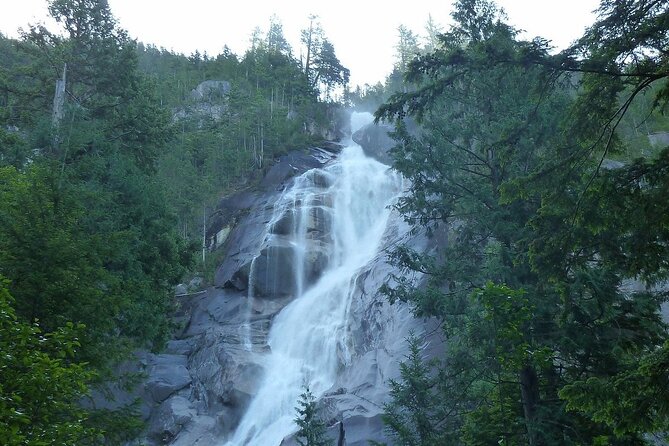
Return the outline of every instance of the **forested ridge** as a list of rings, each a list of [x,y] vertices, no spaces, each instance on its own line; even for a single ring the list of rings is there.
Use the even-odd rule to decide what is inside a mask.
[[[174,309],[174,286],[187,275],[207,273],[200,256],[203,219],[223,194],[252,186],[277,155],[321,142],[328,135],[337,105],[330,97],[334,88],[348,84],[349,71],[341,65],[317,20],[305,16],[304,42],[311,54],[306,62],[298,60],[283,35],[281,23],[273,18],[266,30],[255,29],[248,50],[241,57],[226,49],[215,57],[197,53],[187,56],[135,42],[118,24],[105,1],[92,0],[48,0],[49,12],[61,28],[54,32],[40,25],[26,25],[19,40],[0,37],[0,348],[0,443],[4,445],[37,444],[69,445],[118,444],[135,437],[141,426],[135,406],[112,411],[94,409],[91,392],[101,392],[117,364],[138,348],[160,350],[175,328],[169,318]]]

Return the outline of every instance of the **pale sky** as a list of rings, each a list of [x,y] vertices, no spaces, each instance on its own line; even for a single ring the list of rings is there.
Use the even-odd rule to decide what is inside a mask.
[[[299,56],[299,31],[308,26],[308,16],[313,13],[318,16],[326,35],[332,42],[342,64],[351,70],[351,85],[373,84],[384,79],[392,69],[398,27],[401,23],[421,35],[429,14],[436,23],[446,27],[450,20],[451,0],[412,0],[397,2],[370,0],[279,0],[188,0],[184,1],[162,0],[107,0],[120,25],[135,39],[189,55],[196,50],[215,57],[226,44],[239,56],[247,49],[250,33],[256,25],[266,30],[271,15],[276,13],[283,25],[284,33],[295,51]],[[527,31],[524,37],[542,36],[552,41],[557,48],[564,48],[581,35],[585,28],[596,19],[592,12],[599,4],[599,0],[497,0],[498,5],[504,8],[512,25]],[[0,32],[15,38],[19,27],[24,27],[29,23],[44,22],[47,15],[46,0],[0,0]]]

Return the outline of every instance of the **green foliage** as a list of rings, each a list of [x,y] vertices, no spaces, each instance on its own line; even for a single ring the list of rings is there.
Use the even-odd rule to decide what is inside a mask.
[[[610,377],[592,377],[566,385],[560,392],[560,396],[568,401],[567,409],[581,412],[599,422],[604,423],[613,428],[616,435],[621,436],[639,431],[646,432],[664,432],[666,428],[666,415],[669,410],[667,406],[669,399],[666,384],[666,375],[669,368],[669,344],[665,342],[662,347],[645,356],[639,361],[634,358],[626,358],[631,362],[624,370]]]
[[[409,446],[446,444],[454,439],[446,430],[437,427],[442,424],[445,413],[445,406],[436,390],[440,384],[439,376],[434,363],[428,363],[423,359],[421,341],[412,334],[408,339],[409,351],[406,361],[400,364],[401,381],[390,380],[390,389],[391,402],[385,405],[385,413],[383,417],[388,432],[398,444]]]
[[[395,59],[396,59],[395,68],[401,72],[404,72],[407,68],[410,61],[419,54],[418,36],[405,26],[401,24],[398,28],[398,42],[395,48],[396,52]]]
[[[420,254],[402,246],[392,257],[403,273],[424,273],[426,285],[417,289],[409,275],[397,275],[383,290],[391,300],[411,302],[417,315],[440,318],[448,344],[443,358],[427,368],[414,353],[404,367],[402,384],[394,383],[394,399],[387,416],[390,430],[409,444],[434,444],[430,437],[417,435],[428,413],[433,434],[452,444],[644,444],[645,433],[666,429],[669,412],[650,395],[662,396],[669,371],[663,364],[668,330],[658,312],[667,295],[650,287],[667,279],[667,176],[667,152],[608,171],[600,171],[604,156],[617,150],[626,161],[632,157],[621,152],[632,144],[616,131],[640,91],[661,79],[657,97],[661,98],[667,76],[664,53],[647,49],[660,48],[668,36],[658,28],[668,11],[657,2],[602,2],[603,17],[570,52],[552,58],[543,41],[524,42],[516,40],[516,31],[504,23],[494,3],[482,0],[457,1],[451,30],[441,35],[437,50],[412,60],[404,77],[411,85],[394,94],[377,112],[377,119],[395,120],[397,145],[393,152],[394,166],[410,180],[410,194],[400,200],[397,207],[409,222],[447,235],[449,243],[435,254]],[[625,19],[639,24],[639,34],[629,41]],[[640,278],[647,289],[635,292],[627,284]],[[421,407],[406,403],[413,392],[422,399]],[[635,55],[642,65],[626,63]],[[418,120],[418,131],[407,118]]]
[[[49,384],[62,386],[63,395],[53,395],[54,413],[38,408],[48,419],[34,419],[35,430],[57,430],[34,441],[26,437],[0,438],[1,444],[125,444],[142,427],[134,407],[113,411],[85,411],[80,405],[89,388],[111,379],[114,366],[135,348],[160,349],[172,331],[173,287],[193,265],[195,248],[201,243],[202,215],[214,206],[220,195],[249,186],[276,157],[290,149],[309,146],[322,139],[336,105],[322,103],[275,20],[241,58],[226,49],[214,59],[197,52],[188,57],[134,42],[118,24],[105,0],[47,0],[49,11],[61,28],[57,33],[38,25],[28,27],[19,41],[0,37],[0,273],[10,280],[9,289],[16,299],[8,304],[17,324],[27,324],[45,348],[72,346],[70,353],[44,365],[69,382],[60,384],[56,377]],[[320,85],[339,85],[347,79],[348,71],[340,66],[331,45],[319,54],[314,66],[322,69]],[[218,93],[201,102],[190,94],[199,83],[210,78],[230,81],[230,94]],[[54,86],[65,74],[65,106],[54,114]],[[25,435],[26,426],[19,413],[7,433]],[[25,407],[44,403],[34,389],[19,402]],[[5,422],[4,400],[0,399],[1,423]],[[12,340],[3,333],[0,339],[4,346]],[[6,371],[0,368],[4,390]],[[221,111],[208,115],[208,107]],[[42,378],[27,376],[25,382]]]
[[[37,324],[22,322],[16,316],[12,307],[13,300],[8,291],[6,282],[3,278],[0,282],[0,378],[0,443],[8,446],[77,445],[99,444],[102,432],[88,425],[89,414],[80,404],[81,399],[88,395],[88,384],[96,375],[86,364],[75,360],[76,353],[80,346],[80,335],[84,327],[69,323],[49,333],[44,333]]]
[[[214,58],[194,54],[188,57],[141,44],[137,46],[140,67],[153,82],[159,100],[175,112],[175,137],[165,145],[158,161],[158,176],[166,186],[166,192],[177,213],[181,235],[193,239],[201,233],[202,209],[213,207],[222,194],[249,187],[250,178],[259,178],[258,172],[270,166],[274,159],[292,149],[313,145],[322,140],[322,134],[331,127],[332,115],[338,105],[319,102],[319,83],[324,94],[344,81],[349,72],[338,63],[332,46],[317,28],[313,28],[309,70],[295,56],[286,42],[280,22],[274,16],[265,32],[258,27],[252,36],[251,47],[239,57],[226,49]],[[202,99],[193,98],[191,93],[203,80],[227,80],[230,84],[230,92]]]
[[[53,34],[40,27],[31,27],[21,42],[2,41],[3,64],[0,79],[3,98],[0,102],[0,155],[0,273],[10,280],[9,289],[16,299],[10,304],[17,324],[27,324],[40,335],[46,348],[56,338],[71,350],[52,364],[41,361],[59,375],[53,378],[50,370],[16,368],[26,375],[25,381],[44,379],[45,401],[37,390],[21,398],[23,406],[35,405],[35,439],[28,438],[20,444],[121,444],[136,434],[139,421],[131,407],[110,411],[85,411],[82,405],[90,387],[109,379],[114,365],[136,347],[159,349],[171,331],[172,290],[192,261],[192,247],[177,235],[177,222],[156,172],[157,158],[173,134],[169,113],[159,104],[154,83],[138,72],[135,45],[113,19],[105,1],[49,1],[50,12],[63,26],[64,34]],[[52,121],[53,85],[67,63],[67,97],[60,121]],[[48,390],[52,384],[63,392],[62,396]]]
[[[328,99],[332,90],[338,86],[346,88],[348,84],[350,75],[350,70],[342,65],[335,53],[334,47],[326,36],[319,22],[315,21],[317,17],[313,15],[309,17],[309,28],[301,30],[301,42],[304,46],[305,54],[305,59],[303,64],[300,60],[304,75],[308,81],[311,89],[319,89],[322,94]]]
[[[297,443],[301,446],[326,446],[333,443],[327,436],[326,432],[327,428],[324,422],[320,417],[314,395],[310,392],[309,388],[305,386],[303,392],[300,396],[296,410],[298,415],[295,421],[299,429],[295,435]]]

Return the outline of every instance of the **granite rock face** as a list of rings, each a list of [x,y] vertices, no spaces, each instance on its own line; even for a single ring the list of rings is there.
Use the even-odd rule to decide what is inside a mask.
[[[389,154],[390,149],[396,145],[390,134],[394,129],[392,125],[383,123],[377,124],[372,123],[363,127],[352,135],[352,139],[363,148],[363,150],[367,156],[374,158],[383,163],[388,165],[392,164],[392,160]]]
[[[245,192],[222,200],[208,233],[209,247],[219,246],[215,241],[223,227],[229,232],[219,249],[225,249],[226,256],[216,273],[215,287],[201,293],[182,296],[180,316],[182,327],[177,338],[171,341],[165,354],[152,356],[146,363],[147,379],[143,390],[149,429],[142,441],[148,445],[204,445],[223,444],[236,427],[263,379],[269,350],[267,339],[274,317],[294,298],[296,285],[294,278],[294,255],[288,242],[291,233],[295,231],[296,212],[303,212],[301,230],[306,231],[308,243],[304,252],[309,266],[303,271],[304,287],[314,282],[327,266],[331,249],[331,218],[332,198],[325,192],[333,179],[317,171],[307,175],[312,194],[306,210],[299,206],[276,209],[278,200],[296,175],[331,162],[336,155],[333,151],[315,149],[305,153],[292,153],[269,171],[258,190]],[[375,259],[358,273],[349,315],[348,348],[340,356],[341,371],[335,385],[319,401],[332,438],[337,438],[344,430],[348,446],[366,445],[371,440],[386,442],[381,419],[382,407],[388,397],[388,379],[399,377],[399,363],[406,353],[405,338],[410,330],[423,331],[425,324],[414,319],[406,306],[390,304],[376,292],[392,271],[382,249]],[[398,215],[394,213],[385,232],[383,243],[387,247],[402,242],[410,243],[416,250],[429,249],[432,242],[420,234],[409,236],[406,225]],[[281,444],[294,444],[294,439],[288,437]],[[440,342],[434,339],[434,349],[440,348]]]
[[[188,106],[173,110],[173,121],[190,120],[195,120],[201,126],[206,120],[221,121],[228,110],[228,97],[232,87],[229,81],[221,80],[205,80],[192,90],[190,96],[190,102]]]
[[[191,91],[191,96],[193,100],[198,101],[214,102],[224,100],[231,91],[231,86],[230,82],[223,80],[205,80],[199,84],[196,88]]]
[[[176,392],[190,385],[192,381],[187,366],[187,359],[185,355],[167,354],[154,356],[148,371],[148,379],[145,386],[147,392],[155,403],[161,403]]]

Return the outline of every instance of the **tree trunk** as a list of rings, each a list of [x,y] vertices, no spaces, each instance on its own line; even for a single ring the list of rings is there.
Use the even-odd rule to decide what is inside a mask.
[[[522,402],[528,437],[528,442],[529,446],[539,446],[543,444],[540,440],[535,426],[536,414],[540,398],[539,393],[539,387],[538,378],[536,372],[532,366],[526,365],[520,372],[521,394]]]
[[[52,126],[54,130],[54,135],[52,143],[53,149],[56,149],[60,141],[60,133],[59,129],[64,115],[64,109],[66,86],[67,64],[64,64],[62,78],[56,81],[56,86],[54,95],[52,117]]]

